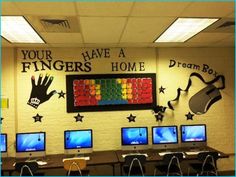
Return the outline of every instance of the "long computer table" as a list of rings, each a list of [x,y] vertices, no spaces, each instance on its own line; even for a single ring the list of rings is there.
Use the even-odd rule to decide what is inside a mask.
[[[109,151],[95,151],[89,155],[91,159],[87,161],[87,165],[89,166],[104,165],[111,165],[113,170],[113,175],[115,175],[115,165],[119,163],[121,168],[124,161],[124,157],[121,155],[128,154],[137,153],[137,151],[133,151],[111,150]],[[47,155],[43,160],[47,162],[47,164],[45,165],[39,166],[40,169],[46,169],[63,168],[63,160],[64,158],[68,158],[69,157],[63,154],[57,154],[55,155]],[[160,161],[164,158],[159,153],[164,151],[162,150],[148,149],[149,150],[144,150],[138,151],[138,153],[145,154],[147,154],[147,162],[153,162]],[[2,167],[1,167],[3,172],[8,172],[10,176],[14,170],[15,171],[13,164],[18,161],[22,161],[25,159],[18,159],[11,157],[7,157],[9,158],[2,158]],[[219,157],[222,158],[226,158],[230,157],[228,155],[213,148],[206,146],[208,147],[204,147],[205,152],[206,151],[216,151],[219,153]],[[175,148],[177,149],[172,149],[171,151],[175,152],[188,152],[192,149],[186,148]],[[188,155],[185,153],[185,157],[184,160],[193,160],[197,159],[197,154],[195,155]],[[121,171],[120,174],[122,174],[122,167],[121,169],[120,167]]]
[[[111,165],[113,170],[113,175],[115,175],[115,165],[119,163],[117,156],[115,151],[94,151],[93,153],[89,154],[90,159],[87,162],[87,166],[106,165]],[[63,168],[63,160],[64,158],[68,158],[68,156],[64,154],[57,154],[53,155],[48,155],[41,160],[48,162],[47,163],[46,165],[39,165],[39,169],[46,169]],[[7,157],[9,158],[2,158],[2,168],[1,166],[2,172],[8,172],[10,177],[15,170],[14,164],[15,162],[27,160],[28,159],[18,159],[11,157]]]
[[[195,154],[187,155],[186,152],[188,152],[192,151],[192,152],[196,151],[195,149],[187,148],[177,148],[173,149],[168,149],[164,150],[154,149],[143,150],[135,151],[124,151],[120,150],[116,151],[117,157],[119,162],[122,163],[124,162],[124,158],[123,155],[126,154],[134,154],[138,153],[147,155],[147,162],[157,161],[161,161],[163,158],[162,154],[161,156],[160,154],[166,151],[167,152],[183,152],[185,161],[186,160],[196,160],[197,158],[197,153]],[[219,155],[219,158],[226,158],[230,157],[226,154],[222,152],[208,146],[207,146],[203,148],[205,149],[199,149],[199,153],[201,151],[217,151]]]

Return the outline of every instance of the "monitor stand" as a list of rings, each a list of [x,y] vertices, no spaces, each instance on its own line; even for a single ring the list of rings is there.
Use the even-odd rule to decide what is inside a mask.
[[[35,161],[36,163],[36,159],[32,157],[32,155],[33,154],[29,153],[29,157],[24,161],[27,162],[34,162]]]
[[[30,152],[29,157],[24,161],[27,162],[33,162],[44,161],[46,156],[39,157],[35,156],[37,157],[32,156],[32,155]]]

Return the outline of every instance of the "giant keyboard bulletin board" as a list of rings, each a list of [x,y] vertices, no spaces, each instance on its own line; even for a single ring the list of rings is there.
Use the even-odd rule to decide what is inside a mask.
[[[106,111],[119,110],[129,110],[150,109],[156,106],[156,73],[146,74],[112,74],[90,75],[67,75],[66,78],[67,107],[67,113],[78,112]]]

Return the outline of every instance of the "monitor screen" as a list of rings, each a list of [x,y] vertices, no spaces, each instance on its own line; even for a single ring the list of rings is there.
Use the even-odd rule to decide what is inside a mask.
[[[1,138],[0,136],[1,142],[1,153],[2,157],[6,157],[7,155],[7,134],[3,133],[1,135],[0,133]]]
[[[206,129],[206,125],[204,124],[199,124],[197,125],[181,125],[181,140],[182,144],[185,143],[195,146],[205,145],[207,140]]]
[[[32,132],[30,133],[17,133],[16,136],[16,147],[17,157],[30,157],[43,156],[45,155],[46,139],[46,133],[44,132]]]
[[[156,148],[164,149],[169,148],[173,148],[178,147],[178,131],[177,126],[154,126],[156,127],[152,127],[152,139],[153,147]]]
[[[7,152],[7,134],[0,134],[1,144],[1,153],[3,153]]]
[[[122,129],[121,127],[121,132],[122,148],[125,149],[129,150],[142,149],[147,147],[148,143],[148,131],[147,127],[123,127]]]
[[[88,130],[70,130],[64,131],[64,146],[67,154],[68,153],[78,154],[81,153],[90,153],[92,152],[93,144],[93,134],[91,129],[86,129]]]

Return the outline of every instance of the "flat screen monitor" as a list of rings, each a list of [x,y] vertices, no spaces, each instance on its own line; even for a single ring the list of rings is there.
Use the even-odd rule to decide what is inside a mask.
[[[83,130],[68,130],[64,131],[64,145],[65,153],[68,154],[83,154],[92,153],[93,149],[93,134],[92,129],[85,129]]]
[[[42,157],[46,155],[46,133],[44,132],[32,132],[28,133],[17,133],[16,136],[16,157],[20,158],[23,157]]]
[[[156,149],[165,149],[178,148],[178,131],[177,126],[155,126],[153,127],[152,128],[152,140],[153,148]]]
[[[138,150],[147,149],[148,147],[148,128],[146,127],[124,127],[122,128],[121,129],[121,134],[122,150]]]
[[[0,133],[0,137],[1,143],[0,141],[1,151],[1,156],[3,157],[7,157],[7,134],[2,133],[1,135]]]
[[[181,128],[181,146],[194,147],[206,146],[207,142],[206,125],[204,124],[197,124],[193,125],[181,125],[180,130]]]

